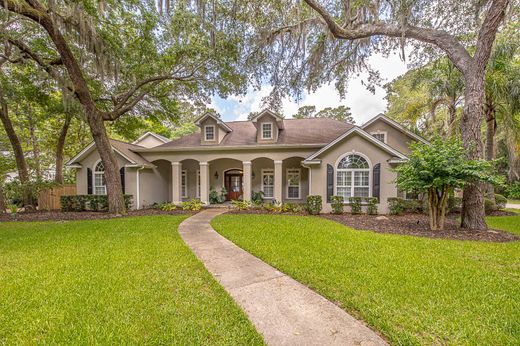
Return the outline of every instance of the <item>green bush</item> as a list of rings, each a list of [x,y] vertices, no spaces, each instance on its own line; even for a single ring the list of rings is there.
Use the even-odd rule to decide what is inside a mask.
[[[377,206],[378,202],[378,198],[372,197],[366,199],[367,205],[367,214],[370,215],[376,215],[378,214],[378,210]]]
[[[322,197],[319,195],[309,195],[307,198],[307,208],[308,212],[312,215],[317,215],[321,212],[322,208]]]
[[[251,207],[251,202],[247,201],[237,200],[232,200],[231,203],[233,207],[234,208],[238,210],[249,210]]]
[[[393,215],[402,215],[405,209],[404,206],[404,200],[400,198],[394,197],[392,197],[387,199],[389,206],[389,213]]]
[[[461,210],[462,203],[462,199],[459,197],[451,196],[448,198],[447,207],[449,212],[460,212]]]
[[[269,212],[278,213],[282,212],[282,204],[279,202],[275,200],[271,201],[273,202],[263,204],[263,209]]]
[[[490,214],[497,209],[497,207],[495,203],[490,199],[486,198],[484,198],[484,202],[485,212],[486,214]]]
[[[349,197],[349,204],[351,211],[352,214],[361,214],[362,210],[361,204],[362,200],[362,198],[360,197]]]
[[[304,209],[304,208],[301,204],[289,202],[282,205],[282,212],[301,213]]]
[[[199,200],[201,199],[193,199],[189,201],[185,201],[181,203],[181,206],[184,211],[199,211],[202,209],[203,205],[203,203]]]
[[[344,208],[344,200],[343,196],[333,196],[331,197],[331,201],[332,213],[335,214],[343,214]]]
[[[513,183],[506,189],[507,193],[507,197],[511,199],[520,199],[520,182],[518,181],[514,183]]]
[[[164,211],[173,211],[177,209],[177,207],[174,203],[166,202],[165,203],[161,203],[156,205],[156,208],[161,210]]]
[[[83,211],[108,211],[108,199],[106,195],[72,195],[68,196],[61,196],[60,201],[61,207],[61,211],[67,212],[74,211],[80,212]],[[126,208],[130,209],[132,203],[133,195],[124,195],[124,200]]]
[[[256,205],[261,205],[263,202],[263,191],[254,192],[254,190],[251,195],[251,202]]]
[[[498,194],[495,194],[495,200],[496,206],[498,210],[501,210],[505,208],[507,203],[507,198],[502,195]]]
[[[401,199],[401,201],[404,211],[412,213],[416,213],[421,211],[423,207],[423,203],[422,200],[414,199]]]

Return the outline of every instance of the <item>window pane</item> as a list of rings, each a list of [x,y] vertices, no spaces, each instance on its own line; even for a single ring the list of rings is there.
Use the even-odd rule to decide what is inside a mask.
[[[209,126],[205,128],[205,136],[206,140],[213,140],[214,138],[214,128],[213,126]]]
[[[369,197],[369,188],[367,187],[354,187],[354,196],[357,197]]]
[[[267,172],[264,172],[262,176],[262,188],[264,193],[264,197],[266,197],[270,198],[274,196],[274,173],[271,171]]]
[[[299,197],[299,188],[297,187],[289,186],[288,189],[288,198],[293,198],[298,199]]]
[[[354,185],[357,186],[369,186],[369,172],[367,171],[354,171]]]
[[[266,123],[268,124],[263,123],[265,124],[262,124],[262,138],[272,138],[272,124]]]
[[[350,197],[351,188],[349,187],[339,187],[338,185],[337,190],[337,195],[339,196],[343,196],[344,200],[345,199]]]
[[[358,155],[349,155],[345,157],[339,162],[337,169],[348,169],[363,168],[367,169],[369,168],[368,163],[365,159]]]

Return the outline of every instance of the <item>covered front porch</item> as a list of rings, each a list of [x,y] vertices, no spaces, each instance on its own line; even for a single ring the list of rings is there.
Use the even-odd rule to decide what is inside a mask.
[[[305,158],[295,156],[277,160],[266,157],[257,157],[249,161],[227,158],[220,158],[207,161],[199,161],[195,159],[186,159],[179,161],[170,161],[161,159],[152,162],[156,168],[140,171],[139,182],[140,207],[145,207],[157,203],[167,202],[178,203],[197,198],[207,205],[211,203],[210,194],[213,189],[220,195],[225,188],[223,197],[226,201],[237,200],[251,200],[252,194],[256,192],[262,192],[264,201],[271,201],[304,203],[309,193],[309,170],[300,164]]]

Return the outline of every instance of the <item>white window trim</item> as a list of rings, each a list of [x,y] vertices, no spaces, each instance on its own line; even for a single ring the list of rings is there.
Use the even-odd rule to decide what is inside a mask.
[[[302,179],[301,174],[301,169],[299,168],[287,168],[286,171],[286,199],[294,200],[298,200],[301,199],[301,183]],[[289,176],[290,172],[295,172],[297,171],[299,176],[298,187],[298,197],[289,197]]]
[[[334,195],[339,195],[337,194],[338,180],[338,172],[340,171],[351,172],[351,197],[355,197],[354,194],[354,176],[352,172],[357,171],[368,171],[369,180],[368,187],[369,189],[368,198],[372,197],[372,182],[373,178],[372,170],[373,166],[370,159],[362,153],[361,153],[354,150],[344,154],[339,157],[336,161],[334,167]],[[340,161],[345,157],[351,155],[357,155],[365,159],[369,165],[369,169],[339,169],[337,168]],[[346,199],[343,203],[347,204],[350,202]]]
[[[384,138],[383,143],[387,144],[388,134],[387,136],[387,131],[381,131],[380,130],[376,131],[370,132],[371,135],[375,137],[374,135],[377,134],[383,134],[384,136]]]
[[[274,169],[262,169],[261,172],[261,189],[263,193],[264,191],[264,175],[272,175],[273,177],[273,195],[271,196],[266,196],[264,193],[263,198],[266,199],[270,199],[274,198],[274,190],[276,182],[275,181],[275,176]]]
[[[95,195],[105,195],[107,194],[107,190],[106,183],[104,186],[102,185],[98,187],[105,187],[104,188],[104,193],[100,194],[96,193],[96,189],[98,186],[96,184],[96,175],[103,175],[105,174],[105,170],[102,171],[104,172],[96,172],[96,168],[99,163],[100,161],[101,163],[101,158],[94,163],[92,170],[92,174],[93,172],[92,178],[93,194]]]
[[[261,129],[260,127],[261,133],[261,139],[269,140],[270,139],[274,139],[274,124],[271,122],[262,122],[261,125]],[[269,137],[264,137],[264,131],[263,126],[265,125],[270,125],[271,127],[271,136]]]
[[[187,170],[182,170],[181,173],[181,198],[187,198],[188,196],[188,177]],[[184,180],[185,185],[183,190],[182,182],[182,178],[185,177]],[[184,189],[185,194],[182,194],[182,192]]]
[[[197,184],[196,191],[196,198],[200,198],[201,187],[200,170],[197,170],[196,173]]]
[[[216,140],[216,132],[215,125],[205,125],[204,128],[204,135],[205,141],[209,141],[211,142]],[[208,139],[208,135],[207,130],[209,128],[213,128],[213,139]]]

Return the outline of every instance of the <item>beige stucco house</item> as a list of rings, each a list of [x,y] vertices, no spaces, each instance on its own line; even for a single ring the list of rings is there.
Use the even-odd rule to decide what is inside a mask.
[[[284,119],[266,109],[250,121],[225,122],[210,113],[195,121],[200,131],[172,141],[152,133],[146,133],[133,143],[112,140],[112,145],[120,164],[123,188],[126,193],[134,196],[134,208],[144,208],[156,202],[178,202],[198,198],[208,204],[210,189],[221,190],[222,186],[226,187],[228,200],[239,199],[250,200],[252,192],[263,191],[265,200],[304,203],[308,195],[321,195],[324,202],[324,212],[330,211],[330,196],[342,194],[347,202],[350,196],[379,197],[379,213],[388,212],[387,198],[399,196],[394,182],[395,174],[391,169],[406,160],[410,151],[409,144],[414,141],[426,141],[394,121],[380,114],[361,126],[326,118],[296,119]],[[92,143],[66,164],[71,168],[76,168],[77,194],[106,194],[102,164],[95,147]]]

